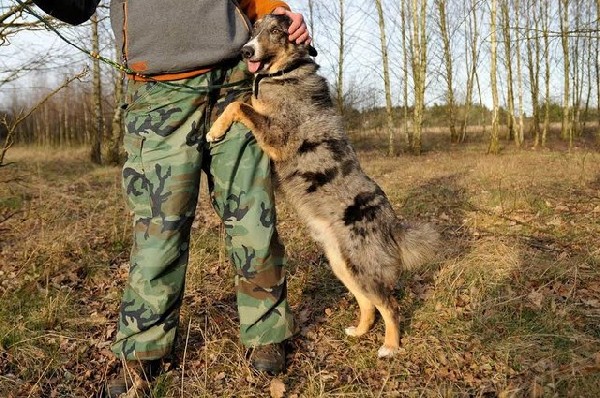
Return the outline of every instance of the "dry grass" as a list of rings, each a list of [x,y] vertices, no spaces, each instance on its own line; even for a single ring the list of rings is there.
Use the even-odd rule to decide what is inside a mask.
[[[420,157],[385,158],[375,152],[361,153],[364,168],[380,183],[403,218],[432,220],[443,234],[444,248],[438,260],[419,272],[405,275],[398,291],[404,317],[401,354],[389,362],[375,359],[384,332],[381,322],[361,340],[348,339],[342,332],[357,316],[356,304],[328,269],[320,252],[283,202],[280,206],[280,229],[289,254],[289,298],[299,324],[299,334],[290,342],[289,371],[279,378],[285,383],[287,397],[487,396],[570,396],[600,397],[600,154],[590,151],[508,151],[496,157],[483,155],[482,145],[429,152]],[[131,227],[121,194],[118,169],[90,166],[83,150],[51,150],[15,148],[8,153],[13,165],[0,169],[0,221],[0,248],[0,397],[93,397],[115,364],[108,348],[113,337],[120,290],[126,278]],[[176,360],[155,386],[153,397],[233,397],[268,396],[271,379],[248,368],[245,349],[239,344],[232,270],[224,253],[219,222],[203,201],[196,222]]]

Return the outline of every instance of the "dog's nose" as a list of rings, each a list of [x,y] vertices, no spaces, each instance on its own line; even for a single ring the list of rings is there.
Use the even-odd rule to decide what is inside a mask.
[[[253,57],[255,53],[254,47],[250,45],[246,45],[242,47],[241,52],[242,57],[248,59]]]

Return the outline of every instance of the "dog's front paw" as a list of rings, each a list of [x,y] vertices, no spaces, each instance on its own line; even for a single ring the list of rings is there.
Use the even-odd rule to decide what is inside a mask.
[[[349,336],[355,337],[359,337],[363,335],[367,332],[366,330],[362,330],[355,326],[349,326],[351,327],[346,327],[344,330],[346,335]]]
[[[213,124],[210,129],[206,136],[206,141],[210,143],[215,142],[222,140],[226,132],[230,128],[230,123],[225,123],[222,118],[218,118]]]
[[[224,133],[219,133],[215,131],[213,131],[214,127],[206,134],[206,141],[210,143],[220,141],[223,137]]]
[[[355,337],[356,335],[357,337],[356,329],[358,329],[354,326],[349,326],[351,327],[346,327],[345,330],[344,329],[346,335]]]
[[[393,356],[399,352],[399,347],[393,347],[385,345],[382,345],[379,349],[377,355],[378,358],[388,358]]]

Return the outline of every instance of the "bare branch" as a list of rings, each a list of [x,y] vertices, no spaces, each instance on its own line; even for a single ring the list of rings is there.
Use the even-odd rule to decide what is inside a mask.
[[[13,146],[15,141],[14,136],[17,126],[21,123],[45,103],[53,96],[74,81],[82,78],[89,72],[87,67],[82,70],[82,71],[75,75],[66,79],[61,85],[49,93],[34,105],[24,112],[20,112],[13,120],[9,120],[8,116],[4,115],[0,121],[1,125],[5,126],[6,130],[6,134],[2,148],[0,150],[0,167],[6,166],[4,159],[7,151]]]

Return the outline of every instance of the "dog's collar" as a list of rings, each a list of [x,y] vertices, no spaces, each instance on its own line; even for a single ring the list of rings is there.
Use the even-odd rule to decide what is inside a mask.
[[[254,97],[258,99],[258,94],[259,84],[263,78],[267,78],[278,77],[291,72],[301,66],[310,63],[312,61],[303,59],[293,63],[288,67],[276,72],[270,73],[259,73],[254,75],[253,92]]]

